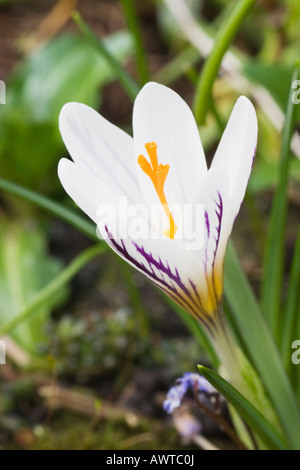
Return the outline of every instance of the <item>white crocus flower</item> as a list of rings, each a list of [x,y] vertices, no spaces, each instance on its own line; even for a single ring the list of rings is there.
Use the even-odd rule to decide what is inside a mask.
[[[257,122],[255,110],[247,97],[240,97],[234,108],[211,165],[208,170],[195,119],[189,107],[174,91],[155,83],[148,83],[137,96],[133,112],[133,138],[109,122],[95,111],[83,104],[67,103],[60,114],[60,130],[67,148],[74,161],[62,159],[59,164],[58,175],[66,191],[77,204],[97,225],[102,236],[114,251],[145,275],[187,311],[202,322],[210,332],[217,326],[223,283],[223,263],[227,242],[244,196],[251,170],[257,142]],[[119,199],[126,196],[129,205],[138,208],[135,212],[134,224],[141,229],[148,228],[149,237],[121,236],[116,219],[123,221],[129,214],[120,214]],[[203,230],[203,243],[195,249],[188,249],[195,224]],[[154,204],[160,208],[167,226],[162,229],[157,212],[144,211],[143,207],[150,207]],[[113,209],[110,216],[100,220],[99,210],[104,204],[109,204]],[[203,211],[175,211],[171,210],[175,203],[177,207],[203,207]]]

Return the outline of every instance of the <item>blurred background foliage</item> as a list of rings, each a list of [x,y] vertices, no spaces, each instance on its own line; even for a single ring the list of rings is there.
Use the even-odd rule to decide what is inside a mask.
[[[109,252],[85,265],[73,279],[9,334],[8,364],[0,368],[0,447],[9,448],[179,448],[184,444],[170,426],[161,409],[162,398],[175,377],[200,362],[210,365],[212,360],[163,297],[138,274],[128,269]],[[72,19],[72,10],[77,9],[117,62],[123,64],[130,75],[141,85],[149,78],[173,87],[191,106],[195,84],[205,59],[187,37],[170,6],[171,2],[148,0],[134,3],[141,36],[137,47],[124,1],[109,0],[1,0],[0,5],[0,79],[6,83],[6,104],[0,104],[0,179],[4,178],[51,198],[75,211],[75,207],[61,188],[56,171],[58,161],[66,152],[58,130],[58,115],[65,102],[72,101],[83,102],[99,110],[106,118],[130,132],[132,104],[120,83],[115,69],[84,37]],[[298,0],[260,0],[242,26],[230,51],[241,63],[238,81],[248,80],[244,91],[257,105],[260,132],[258,151],[245,202],[233,235],[244,268],[254,287],[258,286],[261,276],[265,234],[273,192],[277,182],[282,123],[270,120],[251,94],[254,89],[266,89],[281,110],[285,110],[293,65],[300,49],[300,9]],[[70,261],[91,243],[88,237],[47,211],[3,189],[0,194],[0,326],[24,310],[38,292],[57,276]],[[200,132],[208,158],[212,156],[234,101],[240,93],[224,73],[217,79],[213,89],[214,108]],[[185,0],[200,30],[212,39],[235,1],[215,0]],[[294,157],[291,163],[286,251],[291,250],[299,225],[300,187],[300,160]],[[69,389],[85,388],[74,399],[73,406],[66,406],[67,398],[54,405],[61,410],[54,413],[45,389],[53,381]],[[102,400],[119,405],[119,413],[107,412]],[[208,425],[207,434],[220,439],[220,432]],[[82,404],[90,396],[90,411],[82,412]],[[136,414],[128,417],[127,408],[135,410]],[[299,136],[294,148],[300,154]],[[300,126],[300,106],[296,122]],[[291,269],[288,257],[286,273]]]

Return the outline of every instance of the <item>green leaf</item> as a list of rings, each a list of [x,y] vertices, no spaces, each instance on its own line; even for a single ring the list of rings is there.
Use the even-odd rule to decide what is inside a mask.
[[[286,105],[289,99],[291,83],[291,77],[294,69],[293,65],[278,63],[280,64],[266,64],[248,59],[244,62],[243,71],[244,75],[252,82],[254,82],[263,87],[269,92],[283,111],[286,111]],[[295,111],[297,123],[299,122],[300,116],[300,108],[296,107]]]
[[[62,267],[58,261],[50,257],[47,251],[44,235],[36,229],[29,229],[6,221],[2,218],[0,222],[0,308],[1,315],[0,319],[1,325],[13,319],[26,304],[34,297],[37,292],[59,273]],[[51,310],[59,305],[65,300],[66,290],[60,290],[44,304],[29,321],[18,326],[13,333],[14,339],[31,354],[38,354],[38,348],[46,339],[44,328]]]
[[[115,57],[102,39],[98,38],[85,22],[82,18],[79,12],[75,11],[72,15],[73,18],[82,33],[87,45],[103,60],[106,61],[107,65],[115,72],[116,76],[126,92],[133,102],[140,89],[137,84],[122,65],[119,60]]]
[[[62,106],[69,101],[79,101],[92,106],[99,103],[99,88],[116,78],[116,74],[106,60],[99,55],[95,50],[88,45],[86,41],[76,34],[66,34],[56,38],[27,57],[23,63],[18,67],[9,83],[9,93],[7,104],[27,112],[27,118],[30,122],[43,123],[53,121],[57,124],[57,118]],[[128,33],[124,32],[117,32],[103,40],[105,46],[116,59],[122,61],[128,56],[132,46],[132,42]]]
[[[21,308],[19,312],[0,326],[0,336],[13,332],[14,334],[17,328],[22,329],[23,325],[28,325],[31,319],[36,318],[38,311],[46,305],[53,301],[53,300],[61,290],[79,270],[89,262],[89,261],[103,253],[105,250],[102,244],[97,244],[88,248],[79,255],[65,268],[58,273],[53,279],[40,289],[35,295],[31,296],[30,300]]]
[[[267,161],[261,158],[256,161],[255,166],[250,179],[247,190],[253,193],[260,193],[263,191],[273,190],[276,186],[278,181],[278,167],[276,163],[267,162]],[[291,160],[290,165],[290,174],[293,179],[300,180],[300,161],[296,158]]]
[[[53,192],[53,188],[59,187],[58,179],[55,175],[58,157],[65,151],[58,127],[58,117],[61,109],[66,102],[73,101],[82,102],[95,108],[99,106],[101,99],[101,87],[115,79],[116,73],[107,62],[80,36],[72,34],[57,37],[44,46],[36,50],[24,59],[17,68],[7,84],[7,104],[0,107],[0,157],[1,175],[16,182],[39,189],[44,192]],[[130,35],[125,32],[119,32],[107,37],[104,41],[107,48],[114,57],[121,61],[128,57],[131,49],[131,42]]]
[[[274,197],[268,234],[266,244],[261,295],[262,309],[270,325],[271,329],[275,335],[278,333],[279,319],[281,309],[283,276],[285,247],[285,231],[287,212],[287,188],[289,171],[290,153],[290,143],[293,130],[296,105],[293,103],[292,96],[294,91],[291,85],[287,106],[286,117],[282,139],[282,143],[279,167],[279,175],[278,186]],[[291,83],[298,79],[300,71],[299,64],[294,68]]]
[[[198,366],[200,373],[214,386],[237,411],[239,414],[245,421],[253,432],[254,432],[262,439],[269,449],[276,450],[286,450],[289,448],[287,444],[255,407],[246,399],[233,387],[215,372],[203,366]]]
[[[261,379],[271,400],[288,439],[295,449],[300,447],[300,438],[299,434],[300,424],[300,418],[298,406],[273,337],[270,331],[247,279],[241,267],[237,256],[231,243],[229,243],[227,249],[225,260],[224,288],[226,297],[231,309],[232,318],[245,346],[250,360]]]
[[[291,76],[294,67],[282,64],[264,64],[257,61],[258,60],[252,61],[249,59],[244,62],[243,72],[250,81],[266,88],[276,101],[283,111],[285,110],[287,101],[289,96]]]
[[[292,265],[289,280],[288,288],[282,315],[280,328],[281,332],[280,337],[281,352],[286,369],[291,373],[292,366],[291,355],[291,347],[292,343],[297,337],[297,333],[299,322],[298,313],[300,301],[300,231],[299,229],[293,256]]]

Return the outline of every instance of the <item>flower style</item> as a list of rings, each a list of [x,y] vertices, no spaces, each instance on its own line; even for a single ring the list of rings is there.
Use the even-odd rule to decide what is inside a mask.
[[[209,169],[208,170],[196,123],[189,107],[173,90],[151,81],[141,90],[136,99],[133,112],[133,138],[109,122],[95,111],[83,104],[67,103],[62,110],[60,117],[60,130],[67,148],[74,161],[63,159],[59,162],[58,175],[66,191],[82,210],[97,224],[101,235],[115,252],[145,275],[187,311],[204,324],[209,331],[213,330],[218,320],[218,312],[223,290],[223,263],[227,242],[243,199],[253,163],[257,139],[257,122],[255,110],[249,100],[242,96],[237,101]],[[109,203],[118,210],[118,201],[125,196],[137,209],[134,219],[136,226],[148,228],[151,237],[122,237],[115,223],[115,215],[99,220],[99,205]],[[196,217],[197,227],[203,227],[203,243],[196,249],[187,249],[187,242],[192,232]],[[173,210],[173,206],[182,207],[187,205],[204,207],[196,215],[178,214]],[[142,211],[142,204],[148,208],[155,204],[163,216],[164,229],[158,221],[157,213]],[[121,220],[127,215],[120,214]]]

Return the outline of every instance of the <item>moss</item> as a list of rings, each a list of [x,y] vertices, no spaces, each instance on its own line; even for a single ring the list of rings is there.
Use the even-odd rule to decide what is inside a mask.
[[[176,431],[172,427],[159,425],[159,429],[155,430],[151,424],[144,423],[135,427],[131,427],[124,422],[120,423],[109,421],[103,421],[96,423],[63,411],[55,414],[48,425],[36,427],[33,431],[35,436],[34,442],[26,449],[35,450],[171,450],[179,450],[188,448],[180,444],[180,439]],[[10,444],[8,449],[19,449],[20,445],[14,444]]]

